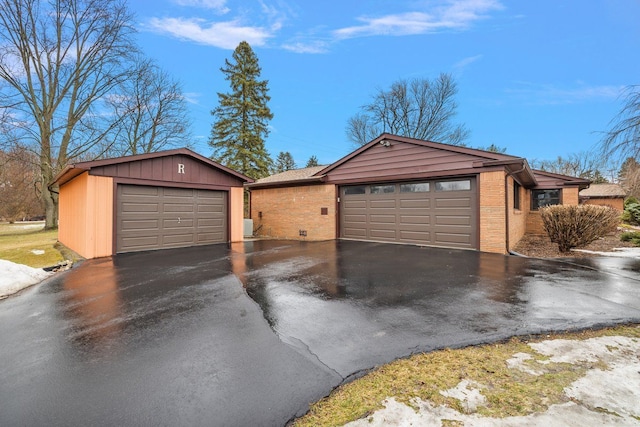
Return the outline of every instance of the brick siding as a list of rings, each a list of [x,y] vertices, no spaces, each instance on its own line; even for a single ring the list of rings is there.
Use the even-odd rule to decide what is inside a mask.
[[[283,239],[306,240],[327,240],[336,238],[336,186],[332,184],[320,185],[299,186],[283,188],[251,189],[251,217],[254,223],[254,231],[257,236]],[[300,236],[300,230],[306,231],[306,236]],[[324,209],[326,209],[326,214],[322,215]]]
[[[485,252],[506,253],[505,231],[506,227],[505,194],[505,171],[482,172],[479,176],[480,231],[480,250]]]
[[[509,234],[509,250],[513,249],[526,233],[527,225],[527,221],[530,211],[530,192],[521,186],[520,191],[519,209],[515,209],[514,204],[514,179],[510,176],[508,179],[508,190]]]
[[[526,232],[529,234],[546,234],[544,229],[542,220],[538,211],[530,211],[527,217]],[[578,200],[579,188],[575,187],[571,187],[562,189],[562,205],[578,205]],[[527,202],[530,209],[531,200],[529,195]]]
[[[582,202],[585,204],[589,204],[603,206],[609,206],[620,211],[624,211],[624,200],[622,197],[618,198],[597,198],[593,198],[587,199]]]

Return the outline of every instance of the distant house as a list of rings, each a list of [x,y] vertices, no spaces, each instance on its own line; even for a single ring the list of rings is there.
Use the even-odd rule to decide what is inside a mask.
[[[588,187],[590,182],[584,179],[532,170],[524,158],[498,153],[384,134],[330,165],[284,172],[244,185],[251,193],[251,214],[256,235],[276,238],[310,240],[346,239],[413,244],[504,253],[512,249],[526,233],[543,233],[538,208],[551,204],[577,205],[579,191]]]
[[[606,183],[607,184],[593,184],[589,187],[580,191],[579,196],[580,203],[587,204],[611,206],[621,211],[624,210],[624,201],[626,194],[623,188],[619,185]]]

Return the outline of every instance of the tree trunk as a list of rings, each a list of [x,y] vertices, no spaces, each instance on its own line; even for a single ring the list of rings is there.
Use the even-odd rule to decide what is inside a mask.
[[[43,194],[45,206],[45,230],[56,229],[58,226],[58,195],[52,192],[48,188],[44,190]]]
[[[43,189],[42,196],[45,209],[45,230],[56,229],[58,226],[58,193],[49,190],[48,186],[49,182],[43,182]],[[56,191],[58,190],[54,189]]]

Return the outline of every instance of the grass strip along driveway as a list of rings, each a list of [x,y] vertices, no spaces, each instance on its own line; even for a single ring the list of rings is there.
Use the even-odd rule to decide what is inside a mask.
[[[551,335],[527,338],[513,338],[507,342],[454,350],[448,349],[417,355],[382,366],[361,378],[338,388],[328,397],[312,405],[309,413],[295,422],[295,426],[339,426],[361,418],[363,426],[375,421],[371,415],[385,406],[385,400],[391,398],[418,411],[420,401],[426,401],[429,408],[450,408],[462,414],[476,414],[483,417],[500,418],[523,416],[544,412],[554,405],[578,400],[567,395],[565,389],[592,370],[606,371],[610,369],[607,363],[592,357],[585,357],[575,363],[555,362],[535,350],[535,343],[551,340],[585,340],[601,337],[629,337],[637,350],[640,342],[640,326],[621,326],[613,328],[562,335]],[[622,415],[597,406],[591,410],[618,418]],[[443,425],[464,425],[462,421],[442,419]],[[469,385],[473,389],[480,390],[481,398],[474,401]],[[627,414],[632,423],[640,422],[640,415]],[[514,360],[520,360],[522,369],[514,369]],[[620,349],[613,345],[609,345],[606,350],[612,352]],[[459,389],[462,383],[462,393],[452,393],[451,390]],[[632,358],[639,359],[639,354],[631,354]]]

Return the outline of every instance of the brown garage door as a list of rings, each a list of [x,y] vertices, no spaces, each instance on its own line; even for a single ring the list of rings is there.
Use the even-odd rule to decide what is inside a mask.
[[[340,217],[340,234],[342,238],[422,244],[434,246],[467,248],[478,249],[477,200],[476,181],[474,177],[469,178],[400,183],[341,186]]]
[[[116,245],[118,253],[155,249],[183,247],[227,242],[227,193],[223,191],[129,185],[118,185],[117,198],[117,212]]]

